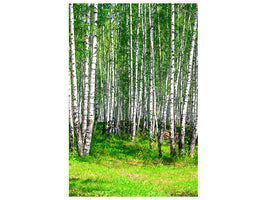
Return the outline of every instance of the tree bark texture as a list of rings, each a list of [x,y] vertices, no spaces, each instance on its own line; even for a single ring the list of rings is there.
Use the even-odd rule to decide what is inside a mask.
[[[94,110],[95,90],[95,77],[96,73],[97,57],[97,21],[98,9],[98,5],[96,2],[94,5],[94,17],[93,36],[93,50],[92,63],[90,77],[90,86],[89,105],[89,115],[87,127],[85,143],[84,149],[84,153],[85,155],[89,155],[93,129],[94,119],[95,115],[94,114]]]

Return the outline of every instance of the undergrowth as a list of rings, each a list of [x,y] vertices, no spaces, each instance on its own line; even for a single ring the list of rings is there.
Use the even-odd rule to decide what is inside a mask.
[[[154,143],[155,149],[149,149],[149,138],[140,134],[135,138],[135,142],[131,142],[128,138],[127,134],[122,133],[122,137],[115,136],[109,137],[101,133],[102,129],[99,127],[93,135],[91,146],[90,155],[82,158],[78,156],[76,149],[69,153],[69,195],[72,196],[198,196],[198,166],[197,145],[195,151],[195,155],[193,158],[188,155],[188,149],[185,156],[178,156],[173,159],[170,155],[170,146],[168,140],[164,140],[162,148],[162,158],[158,159],[158,152],[157,143]],[[186,149],[189,147],[187,143]]]

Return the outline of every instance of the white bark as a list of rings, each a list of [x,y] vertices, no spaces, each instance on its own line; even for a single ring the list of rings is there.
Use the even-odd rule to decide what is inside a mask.
[[[94,109],[95,89],[95,78],[97,59],[97,19],[98,9],[98,5],[96,2],[94,5],[94,18],[93,37],[93,50],[92,63],[90,77],[90,87],[89,106],[89,115],[87,127],[85,143],[84,152],[85,155],[89,155],[90,150],[90,146],[92,137],[93,126],[94,122]]]
[[[80,129],[79,116],[78,97],[77,80],[76,76],[75,51],[74,31],[74,21],[73,4],[70,4],[70,21],[71,29],[70,27],[71,43],[71,60],[72,74],[72,85],[73,83],[72,92],[72,102],[73,114],[74,130],[76,135],[77,147],[78,152],[79,156],[83,156],[82,146],[83,146]]]
[[[144,116],[143,125],[143,133],[142,133],[143,135],[147,124],[147,81],[146,77],[147,71],[147,66],[146,61],[147,51],[146,47],[147,49],[146,42],[147,39],[146,34],[146,4],[144,4],[144,30],[143,28],[144,32],[144,44],[143,48],[144,62],[144,67],[143,86],[144,84],[143,90],[144,95],[143,112]]]
[[[154,148],[153,140],[154,135],[153,128],[153,95],[153,82],[154,60],[154,54],[153,35],[153,31],[152,16],[151,18],[153,8],[153,4],[149,4],[149,14],[150,32],[150,91],[149,108],[149,124],[150,142],[150,148]]]
[[[163,157],[162,156],[162,154],[161,147],[163,142],[165,130],[166,129],[167,115],[167,109],[169,100],[168,87],[168,82],[169,74],[167,71],[167,76],[165,84],[165,96],[164,94],[165,99],[165,103],[162,109],[163,113],[162,114],[161,124],[160,131],[158,135],[158,144],[159,154],[159,158]]]
[[[128,120],[127,129],[127,133],[130,133],[131,125],[131,83],[130,83],[128,88]],[[128,74],[128,80],[130,81],[131,79],[131,66],[129,64],[129,57],[131,56],[129,51],[130,49],[129,38],[127,41],[127,60],[128,72],[127,70]],[[129,24],[128,22],[129,14],[127,11],[126,18],[126,22],[127,30],[129,30]],[[131,4],[130,5],[131,7]]]
[[[114,63],[114,51],[113,34],[113,10],[111,7],[111,14],[110,12],[111,22],[111,29],[110,34],[111,38],[111,63],[110,67],[111,71],[111,100],[110,117],[110,123],[109,136],[110,138],[111,134],[114,130],[114,121],[113,117],[114,109],[114,92],[115,94],[114,86],[115,82]]]
[[[176,155],[175,146],[175,142],[174,135],[175,137],[174,128],[174,73],[175,69],[174,54],[174,15],[175,13],[174,8],[174,4],[172,4],[171,7],[171,65],[170,84],[170,151],[172,156],[174,156]]]
[[[138,118],[137,129],[137,133],[138,135],[140,121],[142,114],[142,96],[143,86],[143,82],[141,79],[140,82],[139,93],[138,108],[138,113],[137,111]],[[143,48],[142,53],[141,62],[140,77],[142,77],[143,80],[144,75],[143,75],[144,55],[144,41],[141,43],[143,44]],[[143,19],[144,19],[142,16],[142,28],[143,26]],[[141,6],[141,11],[140,11],[142,14],[142,8]],[[144,28],[143,30],[143,37],[144,35]],[[143,122],[144,124],[144,119]]]
[[[136,65],[135,72],[135,93],[134,104],[133,119],[132,136],[131,142],[132,140],[133,142],[135,137],[136,131],[136,116],[137,108],[138,92],[137,84],[138,78],[137,80],[138,74],[138,63],[139,47],[139,29],[140,13],[140,2],[138,5],[138,14],[137,31],[137,35],[136,48],[136,52],[135,67]]]
[[[193,34],[191,42],[190,55],[189,60],[189,64],[187,74],[187,79],[185,95],[185,99],[183,108],[182,113],[181,131],[179,139],[180,139],[179,144],[179,148],[181,155],[184,155],[184,145],[185,129],[186,117],[187,105],[188,107],[189,92],[191,80],[191,72],[193,60],[193,56],[195,41],[196,36],[197,20],[197,15],[198,13],[196,9],[196,11],[194,23]]]
[[[198,117],[197,100],[198,76],[198,71],[197,73],[198,67],[198,58],[197,51],[196,52],[195,57],[196,57],[196,61],[194,70],[193,81],[193,122],[191,127],[192,131],[191,132],[190,149],[190,154],[193,158],[194,154],[194,150],[196,142],[196,140],[198,136]],[[196,51],[197,50],[197,45],[196,47]]]
[[[134,90],[133,86],[134,88],[133,79],[133,56],[132,39],[132,5],[130,2],[130,75],[131,93],[130,95],[131,101],[130,124],[131,130],[133,126],[133,121],[134,115],[133,117],[134,111]]]
[[[88,104],[89,86],[89,78],[88,80],[89,72],[89,40],[90,22],[90,4],[88,4],[89,10],[87,14],[87,21],[88,29],[86,33],[86,50],[88,54],[86,58],[84,73],[84,80],[83,78],[84,84],[84,91],[83,104],[83,108],[82,125],[82,138],[84,139],[85,137],[87,125],[88,109]]]
[[[74,135],[73,122],[72,107],[72,103],[71,88],[71,75],[70,73],[69,86],[69,124],[70,140],[70,144],[69,144],[71,151],[73,151],[74,143]]]
[[[104,36],[105,31],[104,27],[106,26],[103,26],[103,52],[104,64],[103,69],[104,67],[104,73],[106,77],[104,80],[105,85],[104,86],[104,116],[103,129],[102,134],[106,134],[105,133],[107,129],[108,123],[108,95],[107,76],[108,78],[107,73],[108,71],[106,65],[107,67],[106,63],[105,44]]]

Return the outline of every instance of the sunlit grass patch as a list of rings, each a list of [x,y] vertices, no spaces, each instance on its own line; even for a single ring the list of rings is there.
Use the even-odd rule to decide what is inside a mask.
[[[168,140],[164,140],[163,149],[163,157],[159,160],[157,145],[155,145],[155,149],[149,149],[149,140],[139,135],[134,143],[119,138],[115,136],[109,138],[98,133],[93,136],[90,155],[83,158],[78,157],[77,152],[70,153],[69,159],[69,196],[94,196],[98,197],[103,196],[122,196],[126,197],[133,196],[198,196],[198,176],[197,155],[192,158],[189,156],[173,158],[170,157],[170,149]]]

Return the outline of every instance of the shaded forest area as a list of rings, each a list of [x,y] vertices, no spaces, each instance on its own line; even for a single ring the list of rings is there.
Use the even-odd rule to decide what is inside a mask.
[[[198,113],[198,32],[197,24],[198,13],[196,4],[69,4],[69,42],[70,46],[69,79],[69,148],[71,152],[75,149],[80,157],[91,154],[90,147],[95,134],[101,134],[107,138],[116,137],[136,143],[136,137],[147,137],[147,148],[158,150],[158,157],[161,158],[163,153],[162,147],[164,140],[168,140],[170,157],[183,156],[188,153],[193,157],[197,141],[198,133],[197,129]]]

